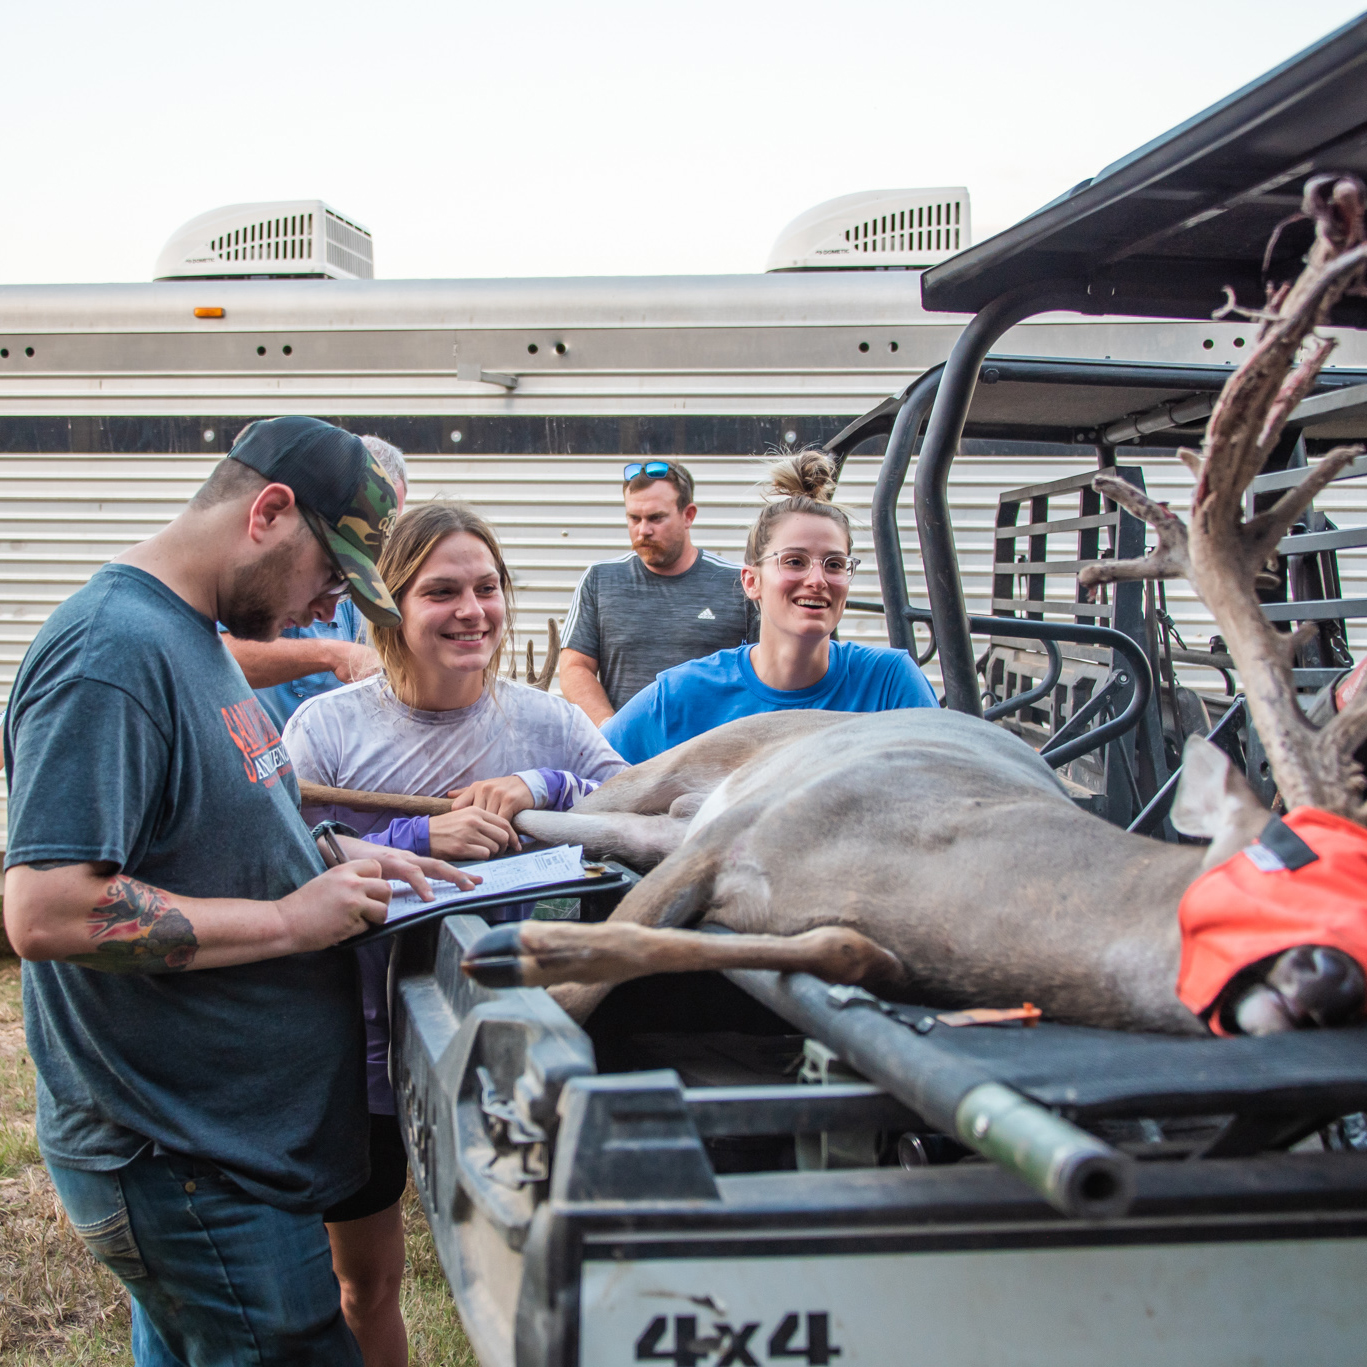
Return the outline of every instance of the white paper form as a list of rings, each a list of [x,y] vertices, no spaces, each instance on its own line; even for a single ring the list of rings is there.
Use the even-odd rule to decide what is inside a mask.
[[[461,872],[480,877],[483,881],[471,891],[462,891],[453,883],[436,879],[429,880],[436,899],[432,902],[423,901],[406,882],[389,880],[393,892],[386,920],[387,924],[446,904],[457,903],[475,898],[543,887],[580,880],[586,876],[581,864],[582,846],[557,846],[499,860],[460,866]]]

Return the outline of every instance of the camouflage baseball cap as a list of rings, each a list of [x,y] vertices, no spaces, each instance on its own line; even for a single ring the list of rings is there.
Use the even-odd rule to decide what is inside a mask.
[[[391,479],[358,436],[314,418],[292,416],[254,422],[242,431],[229,454],[271,481],[291,487],[305,520],[349,583],[353,600],[362,614],[377,626],[394,627],[401,621],[398,611],[374,564],[397,516],[398,494]]]

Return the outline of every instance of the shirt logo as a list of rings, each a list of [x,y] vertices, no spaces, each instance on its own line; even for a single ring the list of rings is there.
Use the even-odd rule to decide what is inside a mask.
[[[705,607],[698,615],[698,619],[710,621],[715,620],[715,616],[710,607]]]
[[[220,710],[229,734],[243,756],[244,769],[250,783],[262,783],[265,788],[273,787],[282,774],[291,772],[292,764],[273,723],[257,698],[252,697]]]

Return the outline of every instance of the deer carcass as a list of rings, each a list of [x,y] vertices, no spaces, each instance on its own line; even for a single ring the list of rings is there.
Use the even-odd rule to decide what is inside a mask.
[[[1182,832],[1211,838],[1208,850],[1129,835],[1075,808],[1046,764],[1024,742],[985,722],[953,713],[909,711],[858,716],[791,712],[730,724],[613,779],[568,814],[524,813],[517,823],[527,834],[657,865],[602,925],[528,921],[496,928],[470,951],[464,969],[488,983],[550,984],[573,1015],[586,1016],[612,983],[650,972],[703,968],[799,969],[927,1005],[1017,1005],[1026,998],[1057,1020],[1120,1028],[1194,1033],[1206,1028],[1175,994],[1182,944],[1177,907],[1196,878],[1255,842],[1271,818],[1224,756],[1204,741],[1191,740],[1173,820]],[[1153,525],[1159,546],[1146,560],[1089,565],[1083,582],[1185,574],[1213,614],[1234,658],[1286,808],[1312,807],[1367,826],[1363,774],[1353,755],[1367,736],[1367,690],[1319,732],[1297,705],[1290,669],[1292,640],[1266,622],[1253,587],[1256,575],[1300,512],[1358,451],[1331,452],[1271,509],[1245,521],[1242,498],[1333,347],[1316,338],[1298,366],[1296,354],[1344,291],[1361,288],[1364,267],[1363,184],[1351,178],[1319,177],[1307,185],[1305,211],[1317,221],[1317,238],[1301,278],[1270,300],[1258,343],[1227,385],[1209,423],[1203,454],[1181,453],[1196,476],[1189,524],[1113,476],[1099,475],[1094,486]],[[1363,1009],[1363,970],[1341,949],[1310,944],[1271,956],[1219,1011],[1226,1027],[1259,1032],[1346,1020]],[[736,933],[727,936],[696,933],[710,924]]]

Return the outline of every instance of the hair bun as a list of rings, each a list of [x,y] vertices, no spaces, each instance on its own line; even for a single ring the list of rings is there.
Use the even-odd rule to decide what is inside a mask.
[[[835,463],[830,456],[818,448],[809,448],[774,462],[769,468],[766,490],[783,498],[805,496],[819,502],[830,503],[836,488],[837,472]]]

